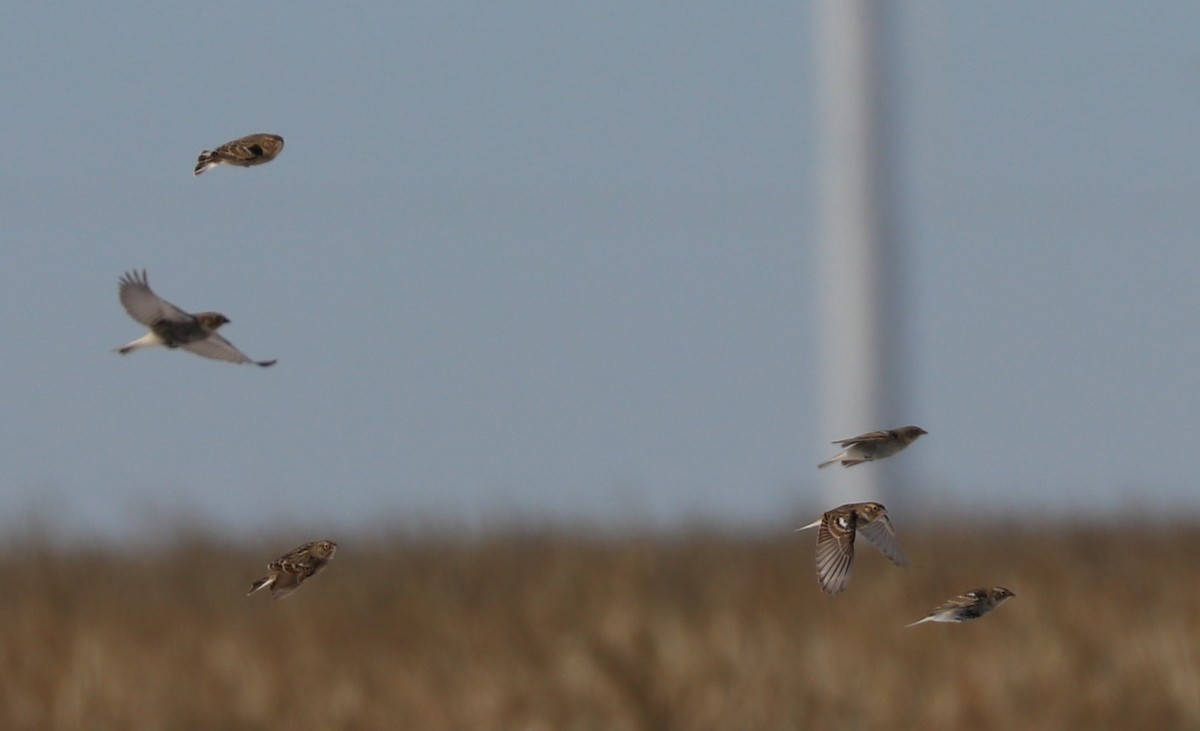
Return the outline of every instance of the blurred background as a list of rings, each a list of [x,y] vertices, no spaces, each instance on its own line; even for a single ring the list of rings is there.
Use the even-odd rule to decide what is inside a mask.
[[[6,338],[0,515],[73,537],[131,540],[180,517],[237,537],[288,524],[335,530],[451,523],[467,530],[509,520],[668,527],[704,521],[768,530],[828,506],[819,498],[832,439],[906,422],[931,432],[904,459],[906,503],[996,516],[1196,512],[1192,453],[1173,445],[1200,427],[1194,376],[1200,340],[1191,336],[1197,279],[1199,55],[1189,33],[1200,13],[1192,4],[1122,5],[909,3],[893,12],[888,58],[904,354],[900,422],[852,425],[842,434],[821,423],[818,121],[814,5],[614,2],[588,9],[537,3],[505,8],[419,2],[344,11],[316,3],[148,9],[130,2],[60,14],[31,4],[13,8],[0,31],[7,159],[0,186],[4,239],[0,294]],[[157,292],[187,310],[218,309],[233,319],[226,336],[254,358],[280,358],[273,370],[234,367],[175,352],[111,353],[142,332],[116,302],[118,276],[145,267]],[[198,151],[257,130],[283,134],[286,151],[267,167],[190,174]]]
[[[269,4],[10,6],[0,27],[0,132],[8,150],[0,183],[0,321],[6,336],[0,434],[0,560],[10,598],[0,637],[0,724],[7,728],[358,728],[643,729],[1200,727],[1198,510],[1190,435],[1200,430],[1198,283],[1200,63],[1198,4],[893,3],[881,58],[888,117],[897,355],[888,372],[896,423],[828,424],[821,335],[832,314],[823,298],[818,3],[610,2],[583,7],[551,3]],[[875,470],[895,470],[886,501],[913,566],[903,572],[865,548],[846,596],[822,596],[812,573],[812,534],[790,532],[837,503],[859,499],[840,467],[818,472],[836,437],[913,423],[930,435]],[[165,349],[119,357],[112,349],[143,334],[116,300],[119,275],[144,267],[157,293],[185,309],[223,311],[232,343],[275,368],[236,367]],[[334,566],[285,603],[241,595],[272,557],[322,536],[342,544]],[[256,131],[283,134],[287,148],[268,166],[191,174],[199,151]],[[1018,597],[978,624],[902,628],[951,595],[1000,583]]]

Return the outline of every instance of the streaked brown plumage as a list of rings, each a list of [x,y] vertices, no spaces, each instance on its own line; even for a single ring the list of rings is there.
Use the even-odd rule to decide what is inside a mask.
[[[953,598],[933,609],[923,618],[907,625],[911,627],[925,622],[960,623],[977,619],[989,613],[1005,601],[1016,595],[1007,588],[997,586],[990,588],[983,588],[970,591]]]
[[[194,175],[199,175],[211,168],[221,164],[248,167],[263,164],[272,160],[280,153],[284,146],[284,139],[279,135],[267,133],[258,133],[228,142],[212,150],[205,150],[201,152],[194,170]]]
[[[247,595],[269,586],[273,599],[281,599],[295,591],[307,580],[321,571],[332,559],[336,553],[338,546],[336,542],[328,540],[306,543],[282,556],[268,565],[268,575],[254,582]]]
[[[823,468],[840,461],[843,467],[847,467],[892,456],[903,450],[921,436],[928,433],[919,426],[906,426],[891,430],[876,431],[832,442],[846,448],[830,459],[817,466]]]
[[[817,576],[822,591],[831,594],[838,594],[848,586],[855,553],[855,537],[859,531],[882,553],[897,566],[907,566],[907,560],[901,550],[884,506],[875,502],[862,502],[843,505],[826,512],[820,519],[797,530],[819,527],[816,548],[816,560]]]

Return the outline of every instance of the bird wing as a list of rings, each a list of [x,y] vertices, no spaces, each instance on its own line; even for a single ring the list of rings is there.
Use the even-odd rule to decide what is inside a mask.
[[[823,591],[830,594],[837,594],[844,590],[848,584],[854,556],[855,533],[853,516],[848,530],[844,529],[836,520],[836,515],[830,518],[823,520],[819,528],[816,550],[816,564],[818,580]]]
[[[136,321],[148,327],[164,320],[171,322],[189,322],[194,319],[191,315],[155,294],[149,286],[145,270],[126,273],[120,280],[119,298],[127,313]]]
[[[858,529],[870,542],[876,548],[897,566],[906,566],[908,562],[900,546],[889,518],[886,514],[882,514],[870,522],[859,521]]]
[[[848,447],[855,444],[885,441],[895,437],[894,433],[887,431],[874,431],[846,439],[836,440],[831,443],[837,444],[843,447]]]
[[[275,364],[276,360],[264,361],[254,361],[217,333],[211,333],[205,339],[183,344],[179,346],[183,349],[208,358],[236,363],[252,363],[265,367]]]
[[[307,542],[277,559],[268,567],[277,570],[286,570],[291,571],[293,566],[306,560],[309,555],[309,551],[314,544],[311,542]]]
[[[284,598],[298,589],[302,580],[299,574],[292,572],[282,572],[270,585],[271,598],[276,600]]]
[[[296,587],[317,574],[329,563],[328,557],[321,557],[313,553],[312,549],[317,546],[317,542],[309,542],[278,560],[281,566]]]
[[[952,598],[930,611],[929,615],[934,615],[946,611],[973,608],[979,606],[987,595],[987,589],[977,589]]]
[[[272,159],[280,152],[284,145],[282,137],[270,134],[254,134],[221,145],[213,151],[217,156],[244,161],[249,161],[262,158]]]

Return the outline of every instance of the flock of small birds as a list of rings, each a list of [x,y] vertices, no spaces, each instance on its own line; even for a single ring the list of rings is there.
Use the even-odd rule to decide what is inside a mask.
[[[145,335],[114,350],[123,355],[149,346],[162,346],[172,349],[178,348],[212,359],[235,363],[250,363],[262,367],[273,366],[277,360],[253,360],[216,332],[230,319],[221,313],[208,311],[189,313],[163,299],[150,288],[146,271],[128,272],[119,279],[119,300],[131,318],[150,329]],[[250,594],[267,587],[274,599],[282,599],[297,590],[301,584],[324,569],[337,552],[338,544],[330,539],[303,544],[268,564],[268,575],[252,583]],[[197,176],[218,165],[250,167],[270,162],[283,150],[284,140],[277,134],[259,133],[240,138],[200,153],[193,173]]]
[[[146,334],[115,350],[123,355],[144,347],[157,346],[182,349],[211,359],[269,367],[277,360],[253,360],[216,332],[231,320],[217,312],[188,313],[157,295],[150,287],[145,270],[126,273],[119,279],[119,300],[131,318],[150,329]],[[846,589],[850,580],[856,534],[861,532],[869,542],[898,567],[908,565],[884,506],[874,502],[847,503],[824,513],[822,517],[799,530],[818,527],[816,554],[817,579],[823,592],[836,595]],[[298,589],[302,583],[319,573],[333,559],[339,545],[330,539],[305,543],[268,564],[268,575],[252,583],[249,594],[268,587],[274,600],[284,598]],[[833,441],[844,450],[817,466],[822,469],[838,462],[847,467],[895,456],[927,432],[918,426],[907,426]],[[284,149],[284,139],[277,134],[261,133],[245,136],[200,153],[193,174],[197,176],[218,165],[250,167],[270,162]],[[1014,594],[1003,586],[973,590],[952,598],[909,626],[929,622],[961,623],[986,615]]]
[[[797,530],[818,528],[816,551],[817,580],[823,592],[836,595],[847,588],[853,563],[856,534],[861,532],[872,545],[897,566],[904,567],[907,563],[886,510],[882,504],[874,502],[847,503],[824,513],[821,518]],[[832,442],[845,449],[817,467],[824,468],[837,462],[847,467],[890,457],[902,451],[928,431],[912,425],[894,429],[876,431]],[[980,618],[1014,595],[1009,589],[997,586],[972,590],[952,598],[930,611],[925,617],[907,625],[909,627],[927,622],[960,623]]]

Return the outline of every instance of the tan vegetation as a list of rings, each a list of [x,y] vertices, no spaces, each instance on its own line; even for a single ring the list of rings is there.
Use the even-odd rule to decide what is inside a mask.
[[[846,594],[827,597],[816,588],[812,532],[751,538],[700,532],[670,537],[575,538],[562,533],[513,534],[457,543],[399,538],[356,545],[351,536],[334,536],[343,547],[330,568],[285,601],[243,594],[273,555],[310,536],[288,536],[263,549],[228,549],[203,540],[144,555],[16,546],[2,553],[4,620],[0,627],[0,729],[605,729],[949,729],[1200,728],[1200,528],[959,529],[949,535],[899,530],[913,567],[899,570],[873,551],[862,551]],[[945,599],[968,589],[997,584],[1012,588],[1018,596],[978,623],[903,627]]]

